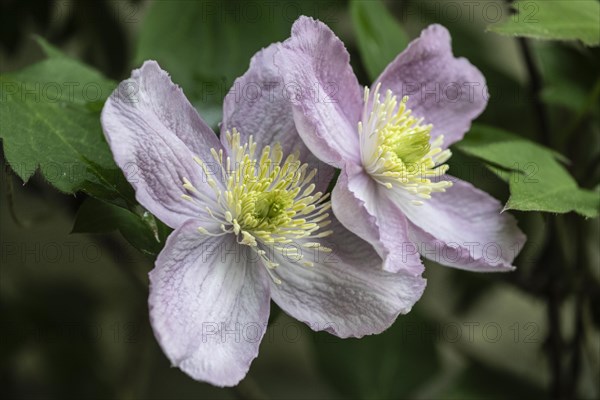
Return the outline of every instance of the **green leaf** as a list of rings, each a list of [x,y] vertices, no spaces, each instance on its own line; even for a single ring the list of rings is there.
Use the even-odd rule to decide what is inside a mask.
[[[575,85],[564,84],[564,85],[557,84],[555,85],[549,86],[543,89],[541,93],[541,98],[546,104],[561,106],[576,112],[585,108],[588,95],[588,93]]]
[[[580,40],[588,46],[596,46],[600,44],[600,2],[593,0],[520,0],[512,4],[517,13],[500,23],[489,26],[488,30],[501,34],[511,36],[521,36],[549,40]]]
[[[89,179],[85,180],[77,189],[95,198],[107,201],[123,208],[131,208],[137,205],[135,197],[135,193],[132,187],[127,180],[120,168],[105,168],[90,161],[86,160],[93,167],[95,175]],[[133,179],[138,172],[134,165],[125,172]],[[93,179],[97,177],[101,177],[101,179]]]
[[[147,214],[140,216],[124,208],[99,200],[92,198],[88,198],[83,203],[77,212],[76,219],[72,232],[75,233],[104,233],[118,230],[129,243],[137,249],[147,254],[156,255],[162,247],[160,235],[154,223],[154,219]]]
[[[598,75],[599,61],[594,51],[567,43],[536,42],[532,48],[534,57],[542,75],[543,87],[541,97],[547,104],[558,105],[572,111],[579,112],[585,108],[594,91],[598,91]],[[598,107],[592,107],[594,111]]]
[[[409,41],[408,36],[396,20],[388,11],[383,3],[378,0],[352,0],[350,8],[352,19],[357,35],[359,49],[364,64],[371,79],[375,80],[390,62],[401,52],[405,49]]]
[[[580,188],[575,180],[557,160],[562,158],[551,150],[513,134],[494,128],[481,125],[474,125],[470,133],[460,142],[455,144],[455,148],[467,154],[481,159],[491,164],[493,171],[508,180],[511,194],[505,208],[526,211],[537,211],[563,213],[574,211],[586,217],[597,217],[600,207],[600,195],[596,192]]]
[[[48,44],[38,39],[49,58],[20,71],[0,77],[0,117],[2,124],[1,136],[7,161],[18,176],[26,183],[38,168],[46,180],[62,192],[74,193],[86,181],[108,184],[97,167],[115,168],[111,153],[102,133],[97,108],[89,105],[106,99],[116,85],[93,69],[63,55]]]

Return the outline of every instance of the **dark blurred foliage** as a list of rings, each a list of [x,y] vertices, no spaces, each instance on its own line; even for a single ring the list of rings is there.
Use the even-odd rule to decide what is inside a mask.
[[[415,309],[380,336],[342,341],[323,333],[313,334],[274,308],[271,326],[247,379],[236,389],[220,389],[194,381],[170,366],[153,338],[147,315],[147,273],[152,267],[152,258],[139,253],[117,234],[90,235],[70,234],[75,214],[85,197],[60,195],[38,176],[23,186],[2,160],[0,307],[1,334],[0,395],[3,399],[136,398],[452,398],[599,398],[600,345],[599,220],[586,220],[579,216],[515,212],[530,241],[516,262],[517,272],[504,275],[479,275],[428,264],[426,293]],[[436,1],[387,1],[387,5],[413,39],[428,23],[441,22],[451,30],[455,54],[464,56],[484,72],[492,95],[488,108],[479,120],[548,145],[571,160],[567,167],[583,187],[594,188],[600,180],[599,89],[600,51],[569,42],[538,42],[482,34],[487,22],[452,18],[435,8]],[[1,0],[0,16],[1,72],[16,70],[42,57],[31,36],[36,34],[116,80],[124,79],[154,45],[138,48],[138,35],[153,4],[143,1],[89,1]],[[203,84],[227,85],[248,67],[249,56],[273,40],[261,32],[248,32],[251,43],[243,43],[240,59],[233,65],[215,67],[217,72],[197,64],[189,82],[180,82],[202,115],[219,108],[220,97],[208,101],[192,95]],[[370,83],[358,51],[346,1],[294,2],[299,10],[324,20],[344,39],[361,83]],[[455,151],[450,170],[505,202],[509,196],[507,186],[478,161]],[[262,26],[282,41],[294,18],[275,18]],[[219,46],[224,37],[198,37],[215,43],[214,54],[224,57]],[[177,35],[177,24],[160,27],[166,35]],[[526,64],[527,56],[534,60],[536,77]],[[187,59],[168,59],[164,62],[182,66]],[[192,10],[195,3],[183,0],[181,6]],[[208,22],[219,29],[220,19]]]
[[[78,55],[80,59],[99,68],[109,77],[115,79],[121,77],[128,66],[128,62],[131,52],[131,44],[125,30],[123,15],[136,13],[140,6],[137,0],[127,1],[123,11],[115,12],[115,1],[103,0],[92,1],[2,0],[0,23],[0,42],[8,55],[15,55],[24,41],[29,41],[34,32],[59,47],[77,39],[84,47]]]

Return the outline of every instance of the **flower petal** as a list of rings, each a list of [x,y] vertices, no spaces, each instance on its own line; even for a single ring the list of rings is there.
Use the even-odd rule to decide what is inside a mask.
[[[286,93],[293,105],[294,115],[298,132],[310,150],[320,159],[337,167],[341,167],[344,160],[352,159],[359,163],[360,159],[357,126],[362,110],[362,91],[349,63],[349,54],[340,39],[323,23],[308,17],[300,17],[292,26],[292,37],[283,43],[283,47],[275,55],[275,62],[284,76]]]
[[[480,272],[488,271],[492,272],[507,271],[514,269],[511,264],[526,240],[525,235],[518,229],[516,219],[508,213],[502,213],[501,203],[486,193],[457,178],[446,176],[452,180],[453,186],[442,193],[433,193],[431,199],[425,200],[423,205],[415,206],[402,199],[401,189],[394,189],[394,196],[396,203],[410,220],[411,237],[419,249],[422,255],[444,265]]]
[[[279,142],[285,155],[291,154],[298,150],[300,159],[319,171],[316,178],[318,192],[326,190],[333,176],[334,169],[318,159],[310,152],[300,137],[295,126],[291,104],[285,92],[283,78],[274,64],[274,56],[281,44],[273,44],[255,54],[250,63],[249,70],[235,81],[231,89],[225,98],[223,110],[223,122],[221,128],[221,142],[227,147],[226,135],[223,133],[234,128],[239,131],[243,142],[247,141],[249,136],[253,136],[259,148]]]
[[[401,272],[392,274],[381,269],[381,260],[371,246],[344,228],[338,221],[334,219],[331,226],[335,234],[319,241],[333,250],[330,254],[301,246],[304,257],[303,261],[315,262],[313,267],[302,266],[295,258],[279,255],[276,259],[280,264],[275,271],[281,280],[281,284],[271,283],[271,294],[274,301],[287,313],[293,317],[308,324],[310,328],[316,331],[324,330],[342,338],[363,336],[382,332],[392,324],[399,314],[407,314],[422,295],[426,282],[423,278]]]
[[[136,84],[135,91],[130,94],[138,102],[137,107],[145,112],[153,113],[169,131],[177,136],[195,154],[204,159],[208,159],[210,155],[210,148],[220,149],[219,141],[214,131],[208,126],[185,96],[182,89],[171,81],[168,73],[160,68],[156,61],[145,61],[141,68],[132,72],[132,77],[127,82]]]
[[[150,291],[149,302],[151,322],[157,339],[170,361],[196,380],[205,381],[217,386],[234,386],[246,375],[252,361],[257,355],[260,342],[266,330],[269,313],[269,288],[264,268],[245,258],[247,248],[242,248],[236,243],[233,235],[214,237],[200,235],[197,229],[199,222],[190,219],[175,231],[169,238],[164,249],[158,256],[155,267],[150,273]]]
[[[423,117],[426,124],[433,124],[432,139],[443,134],[445,148],[461,139],[469,129],[472,121],[486,108],[488,97],[485,78],[477,68],[464,58],[455,58],[452,54],[450,33],[443,26],[434,24],[422,31],[421,36],[410,43],[408,47],[391,62],[376,81],[375,86],[380,82],[382,94],[389,89],[400,97],[409,96],[408,106],[416,116]]]
[[[169,226],[175,228],[191,217],[198,216],[200,206],[180,198],[185,192],[182,179],[187,177],[198,190],[206,185],[206,179],[193,159],[195,153],[202,157],[208,157],[209,146],[221,147],[216,135],[208,128],[193,109],[179,88],[171,82],[167,74],[159,68],[155,62],[147,62],[138,70],[134,70],[130,79],[122,82],[105,103],[102,113],[101,120],[104,132],[116,162],[136,191],[136,198],[141,204]],[[211,194],[212,190],[206,192]]]
[[[380,193],[388,190],[375,182],[361,169],[349,165],[346,169],[342,170],[332,193],[332,207],[335,215],[345,227],[372,245],[383,260],[383,269],[391,272],[404,271],[419,276],[424,270],[418,251],[409,238],[408,221],[401,211],[391,203],[387,195]]]

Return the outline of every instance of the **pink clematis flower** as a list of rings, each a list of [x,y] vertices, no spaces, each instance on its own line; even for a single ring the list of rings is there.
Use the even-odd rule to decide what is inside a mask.
[[[463,58],[454,58],[448,31],[440,25],[431,25],[387,66],[371,88],[361,89],[349,63],[349,54],[340,40],[324,23],[302,16],[293,24],[292,35],[275,56],[275,62],[283,75],[287,87],[292,89],[292,106],[297,130],[310,151],[327,163],[342,170],[332,194],[332,211],[345,227],[372,244],[384,261],[384,269],[391,271],[403,270],[418,275],[424,270],[419,254],[448,266],[480,272],[513,270],[511,264],[526,240],[511,214],[501,213],[501,204],[486,193],[463,181],[445,174],[448,168],[445,163],[451,155],[448,146],[462,138],[473,120],[483,111],[487,103],[485,80],[480,71]]]
[[[255,55],[246,74],[239,78],[225,100],[220,140],[201,118],[183,94],[156,62],[148,61],[117,89],[106,102],[101,117],[103,129],[116,161],[134,188],[138,202],[173,229],[150,274],[150,319],[156,338],[170,361],[193,378],[219,386],[234,386],[246,375],[267,327],[271,298],[285,312],[316,330],[325,330],[339,337],[358,337],[381,332],[389,327],[399,314],[408,312],[424,291],[425,279],[411,275],[386,272],[381,268],[382,260],[370,245],[343,227],[329,211],[330,202],[324,193],[333,175],[333,168],[319,162],[308,150],[296,132],[290,104],[281,89],[282,80],[273,64],[273,56],[279,45],[272,45]],[[263,96],[242,95],[242,91],[256,86],[268,89]]]

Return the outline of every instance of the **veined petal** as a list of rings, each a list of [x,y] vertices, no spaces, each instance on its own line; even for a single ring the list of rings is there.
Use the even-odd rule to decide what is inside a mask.
[[[361,168],[350,166],[341,172],[332,194],[332,208],[335,215],[345,227],[372,245],[383,260],[383,269],[392,272],[403,271],[419,276],[423,271],[423,265],[416,247],[409,238],[408,221],[400,210],[392,204],[385,193],[380,193],[389,190],[374,182]]]
[[[357,125],[362,111],[362,91],[349,63],[349,54],[340,39],[323,23],[308,17],[300,17],[293,25],[291,38],[285,41],[280,51],[275,54],[275,63],[284,77],[288,96],[293,107],[296,126],[300,135],[310,150],[320,159],[334,166],[341,168],[343,161],[352,160],[358,163],[360,159]]]
[[[102,113],[101,120],[104,132],[117,164],[123,171],[125,176],[135,189],[137,201],[172,228],[176,228],[189,218],[197,216],[203,206],[181,199],[185,192],[183,185],[185,177],[197,188],[202,188],[208,181],[194,161],[194,156],[199,153],[203,154],[209,150],[210,145],[220,149],[220,144],[213,132],[204,124],[178,87],[171,82],[167,74],[159,68],[155,62],[147,62],[138,70],[134,70],[130,79],[122,82],[105,103]]]
[[[382,332],[392,324],[399,314],[407,314],[422,295],[426,282],[423,278],[402,272],[392,273],[385,271],[381,268],[382,261],[370,245],[346,229],[337,221],[333,219],[331,228],[335,233],[319,242],[333,251],[325,252],[315,248],[306,248],[301,240],[294,244],[302,249],[304,256],[303,261],[314,261],[314,266],[306,266],[296,262],[296,258],[278,255],[277,261],[281,265],[275,270],[282,283],[271,285],[271,294],[274,301],[287,313],[293,317],[308,324],[310,328],[316,331],[324,330],[342,338],[363,336]]]
[[[445,27],[435,24],[423,30],[420,37],[412,41],[407,48],[392,61],[382,73],[373,86],[381,83],[381,94],[390,89],[399,99],[408,94],[409,98],[407,105],[415,116],[424,118],[424,124],[433,124],[431,135],[432,140],[443,134],[445,148],[461,139],[470,127],[472,120],[482,113],[486,106],[488,97],[485,78],[477,68],[464,58],[455,58],[452,52],[450,35]]]
[[[196,380],[205,381],[217,386],[234,386],[246,375],[252,361],[257,355],[260,342],[266,330],[269,313],[269,287],[264,269],[250,260],[247,248],[238,245],[233,234],[216,237],[201,235],[196,231],[201,222],[189,220],[172,234],[157,259],[156,266],[150,273],[150,291],[149,302],[151,322],[157,339],[170,361]]]
[[[491,272],[508,271],[514,269],[511,264],[525,243],[526,237],[520,230],[514,217],[507,213],[502,213],[502,207],[499,201],[468,183],[453,177],[445,176],[453,181],[453,185],[444,192],[433,194],[431,199],[424,201],[422,205],[413,205],[401,198],[402,194],[399,190],[394,190],[393,198],[410,221],[410,228],[411,237],[423,256],[445,265],[478,272]]]
[[[208,126],[188,100],[180,87],[172,82],[168,73],[160,68],[156,61],[147,61],[138,69],[133,71],[130,79],[126,82],[135,84],[129,96],[135,102],[137,107],[149,113],[154,114],[169,131],[176,136],[196,155],[204,159],[209,157],[211,148],[219,149],[219,141],[214,131]],[[129,93],[120,92],[122,96]]]
[[[280,142],[284,154],[291,154],[298,150],[300,162],[309,164],[311,169],[316,168],[318,172],[316,179],[317,191],[326,191],[335,169],[316,158],[308,149],[298,134],[295,126],[291,104],[286,92],[282,76],[274,64],[274,56],[281,44],[277,43],[271,45],[255,54],[252,59],[248,71],[236,80],[224,100],[223,113],[223,122],[221,128],[221,141],[226,148],[227,142],[225,132],[235,129],[240,132],[241,142],[246,142],[251,134],[260,148]]]

